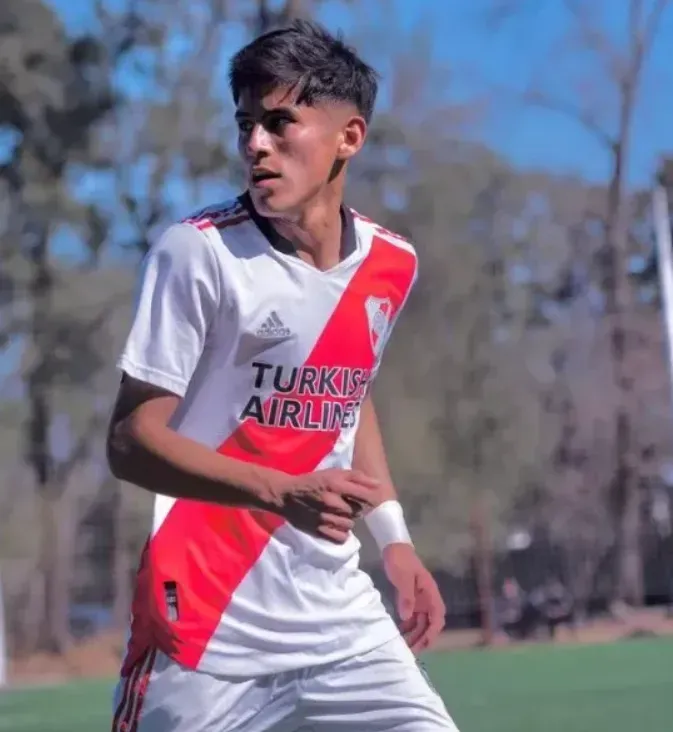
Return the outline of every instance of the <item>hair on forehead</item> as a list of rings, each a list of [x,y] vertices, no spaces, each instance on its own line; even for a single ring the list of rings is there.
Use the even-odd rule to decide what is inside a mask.
[[[231,92],[236,105],[244,89],[261,98],[279,87],[293,91],[293,103],[311,106],[328,101],[352,104],[368,124],[373,114],[378,88],[377,74],[374,69],[361,60],[355,51],[346,44],[340,36],[334,36],[318,24],[298,19],[291,26],[264,34],[241,49],[230,61],[229,76]]]

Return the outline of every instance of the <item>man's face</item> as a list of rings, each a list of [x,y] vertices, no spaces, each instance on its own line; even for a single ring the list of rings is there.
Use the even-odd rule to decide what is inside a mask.
[[[244,90],[239,99],[236,115],[239,132],[239,151],[246,168],[248,187],[257,211],[264,216],[279,217],[298,215],[309,201],[314,200],[338,172],[340,161],[345,161],[359,150],[364,140],[366,125],[349,104],[325,103],[314,106],[296,105],[294,92],[281,88],[270,92],[261,98],[250,91]]]

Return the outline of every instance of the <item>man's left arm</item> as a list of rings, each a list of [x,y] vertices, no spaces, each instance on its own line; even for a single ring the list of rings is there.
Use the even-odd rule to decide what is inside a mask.
[[[379,424],[372,398],[368,395],[361,406],[359,423],[356,435],[353,467],[378,480],[381,486],[378,504],[363,518],[381,552],[385,571],[397,594],[397,606],[400,617],[402,633],[414,653],[419,653],[425,650],[434,642],[444,626],[446,610],[435,581],[416,553],[405,522],[402,508],[391,477]]]

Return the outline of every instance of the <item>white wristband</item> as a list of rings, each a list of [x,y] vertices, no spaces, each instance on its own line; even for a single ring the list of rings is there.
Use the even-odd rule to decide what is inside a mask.
[[[402,543],[414,545],[405,522],[401,504],[395,500],[388,500],[376,507],[363,518],[374,540],[381,551],[387,546],[394,543]]]

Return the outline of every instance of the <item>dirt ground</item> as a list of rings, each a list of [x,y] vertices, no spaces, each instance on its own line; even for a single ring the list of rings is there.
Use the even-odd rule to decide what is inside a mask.
[[[594,619],[575,629],[564,627],[558,628],[555,641],[526,641],[526,643],[535,643],[546,642],[560,644],[576,643],[583,644],[606,643],[641,636],[673,636],[673,617],[663,609],[645,609],[631,611],[619,620],[609,617]],[[482,636],[479,630],[445,632],[437,643],[437,650],[452,650],[478,647],[482,645]],[[495,636],[493,646],[511,646],[513,643],[503,636]]]
[[[59,656],[39,654],[11,661],[9,668],[10,683],[20,685],[57,683],[68,679],[113,677],[118,671],[125,641],[121,635],[105,635],[75,645],[66,653]],[[650,610],[629,611],[620,621],[610,618],[592,620],[576,630],[560,628],[553,643],[604,643],[639,636],[673,636],[673,618],[662,609]],[[451,650],[472,648],[481,646],[481,633],[477,630],[445,632],[437,644],[437,650]],[[506,647],[511,644],[504,638],[496,637],[493,645]]]

